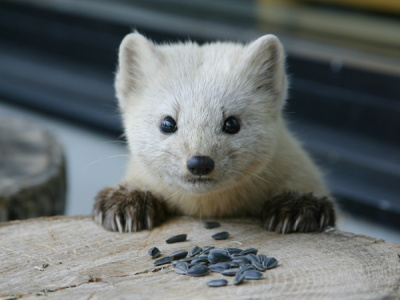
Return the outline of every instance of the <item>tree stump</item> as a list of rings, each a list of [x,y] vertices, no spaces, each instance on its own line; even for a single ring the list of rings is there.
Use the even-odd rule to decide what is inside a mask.
[[[31,217],[59,215],[64,213],[66,197],[66,176],[64,156],[61,146],[52,135],[40,127],[20,118],[9,117],[1,114],[0,119],[0,221],[31,218]]]
[[[95,224],[90,217],[45,217],[21,221],[14,221],[0,224],[0,296],[5,297],[11,295],[25,299],[37,299],[36,295],[47,295],[47,299],[322,299],[399,299],[400,265],[399,258],[400,246],[372,238],[339,231],[320,233],[281,235],[264,230],[259,219],[220,219],[221,228],[205,229],[199,219],[184,217],[177,217],[152,230],[123,234],[107,231]],[[254,247],[261,253],[277,258],[279,263],[276,268],[265,271],[261,280],[247,281],[238,286],[232,285],[233,277],[226,277],[229,286],[217,288],[206,287],[206,281],[223,278],[223,274],[211,273],[203,277],[192,277],[176,274],[171,264],[155,267],[146,250],[156,245],[164,256],[181,249],[190,249],[195,246],[213,245],[218,248],[237,247],[244,249]],[[182,233],[188,234],[188,241],[174,244],[165,244],[166,238]],[[229,231],[230,239],[217,241],[210,236],[218,231]],[[48,264],[47,268],[41,268],[44,264]]]

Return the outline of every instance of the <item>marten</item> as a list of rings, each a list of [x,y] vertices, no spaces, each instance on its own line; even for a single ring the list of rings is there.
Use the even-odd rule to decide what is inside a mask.
[[[239,217],[246,216],[259,217],[267,230],[283,233],[323,231],[326,227],[335,225],[335,206],[333,198],[323,181],[321,172],[287,127],[283,113],[288,87],[283,46],[275,35],[266,35],[246,45],[229,42],[216,42],[201,45],[191,42],[157,45],[135,31],[123,39],[119,51],[119,61],[115,82],[115,87],[130,153],[130,162],[125,176],[120,184],[102,189],[96,197],[93,212],[94,221],[111,231],[132,232],[156,227],[170,215],[183,215],[199,217]]]

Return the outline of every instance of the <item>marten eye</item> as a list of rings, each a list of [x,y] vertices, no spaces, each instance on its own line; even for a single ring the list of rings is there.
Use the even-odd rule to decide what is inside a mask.
[[[166,134],[173,134],[177,129],[176,122],[172,117],[168,116],[166,117],[165,117],[161,124],[160,128],[163,133]]]
[[[228,117],[225,121],[225,123],[223,127],[223,131],[229,134],[235,134],[240,131],[240,126],[239,122],[235,117],[231,116],[232,117]]]

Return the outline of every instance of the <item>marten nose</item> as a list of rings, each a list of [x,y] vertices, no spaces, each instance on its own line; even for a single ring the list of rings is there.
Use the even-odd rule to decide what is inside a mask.
[[[214,168],[214,162],[210,157],[206,156],[192,156],[188,159],[187,164],[187,168],[191,174],[196,175],[206,175],[210,173],[211,173]]]

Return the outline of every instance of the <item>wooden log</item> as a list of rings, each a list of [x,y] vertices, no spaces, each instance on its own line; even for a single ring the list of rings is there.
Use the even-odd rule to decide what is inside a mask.
[[[41,127],[23,119],[0,114],[0,221],[31,218],[31,217],[59,215],[64,213],[66,197],[66,173],[65,162],[62,147],[52,135]]]
[[[90,217],[45,217],[36,219],[4,223],[0,224],[0,296],[5,297],[11,295],[25,299],[36,299],[35,293],[46,293],[49,299],[274,299],[398,299],[400,295],[400,264],[399,260],[400,246],[372,238],[339,231],[321,233],[281,235],[264,230],[257,219],[221,219],[221,228],[205,229],[199,219],[184,217],[177,217],[150,231],[123,234],[106,231],[94,223]],[[238,286],[232,285],[233,277],[224,277],[229,283],[227,287],[211,288],[206,286],[207,281],[223,277],[220,273],[210,273],[202,278],[176,274],[171,265],[155,267],[147,252],[150,247],[157,246],[164,256],[181,249],[189,249],[195,246],[213,245],[218,248],[233,247],[245,248],[254,247],[266,255],[276,257],[279,262],[278,267],[265,271],[261,280],[246,282]],[[174,244],[165,244],[167,237],[187,232],[188,241]],[[215,241],[210,236],[217,231],[228,231],[232,235],[228,240]],[[49,264],[43,271],[34,268]]]

